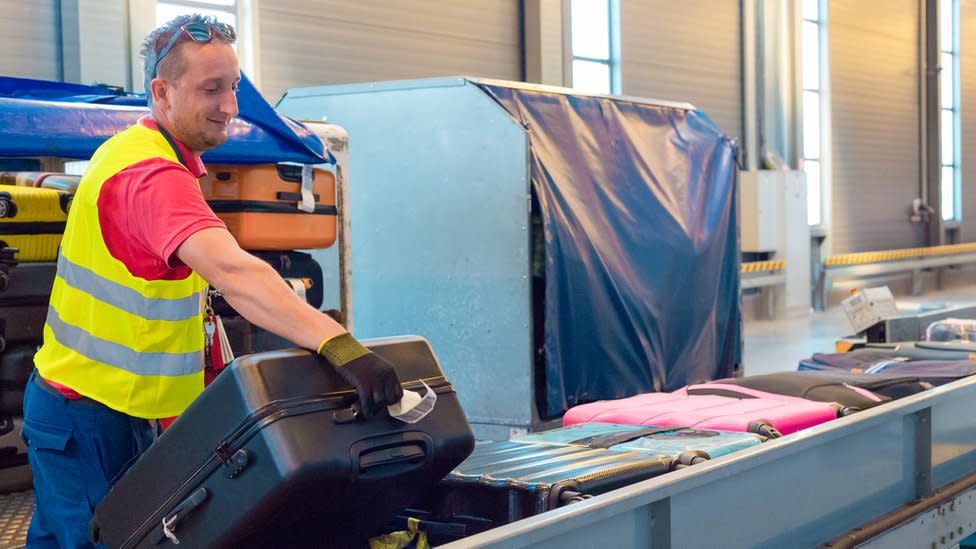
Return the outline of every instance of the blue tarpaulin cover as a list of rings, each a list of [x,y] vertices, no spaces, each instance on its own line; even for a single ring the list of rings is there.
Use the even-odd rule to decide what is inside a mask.
[[[98,146],[114,134],[126,128],[148,113],[144,95],[117,93],[104,87],[8,77],[0,77],[0,156],[9,157],[53,156],[67,158],[88,159]],[[320,139],[299,123],[276,113],[243,74],[238,91],[239,116],[231,123],[228,142],[202,155],[205,162],[240,164],[279,162],[289,161],[315,164],[335,161],[325,149]]]
[[[551,417],[580,402],[624,397],[648,391],[671,391],[687,384],[731,375],[740,358],[739,255],[735,207],[736,161],[735,146],[703,112],[629,100],[482,84],[483,88],[529,131],[531,181],[541,208],[545,240],[545,403]]]

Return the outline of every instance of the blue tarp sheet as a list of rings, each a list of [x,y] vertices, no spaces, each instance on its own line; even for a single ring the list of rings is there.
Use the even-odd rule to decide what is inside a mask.
[[[545,399],[549,417],[557,415],[579,402],[625,397],[648,391],[670,391],[690,383],[731,375],[740,357],[739,255],[735,206],[736,164],[735,146],[703,112],[632,101],[481,84],[486,91],[529,131],[531,181],[541,208],[545,240]]]
[[[68,158],[87,159],[100,144],[116,133],[126,128],[148,113],[144,95],[115,93],[110,88],[8,77],[0,77],[0,156],[16,157],[54,156]],[[243,74],[238,93],[239,116],[231,123],[228,142],[202,155],[205,162],[243,164],[291,161],[316,164],[335,161],[325,149],[320,139],[299,123],[277,114]]]

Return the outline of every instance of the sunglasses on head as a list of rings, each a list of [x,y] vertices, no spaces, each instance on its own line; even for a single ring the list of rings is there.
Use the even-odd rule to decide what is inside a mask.
[[[168,53],[177,42],[181,36],[186,36],[196,42],[206,43],[212,40],[215,32],[219,34],[225,40],[232,42],[236,40],[236,33],[234,29],[231,25],[224,23],[191,22],[181,26],[172,36],[164,47],[157,54],[153,72],[158,75],[158,66],[160,62]]]

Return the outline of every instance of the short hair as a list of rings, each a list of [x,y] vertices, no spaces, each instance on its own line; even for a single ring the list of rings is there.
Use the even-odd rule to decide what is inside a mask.
[[[141,54],[144,60],[144,87],[148,106],[152,107],[152,92],[150,83],[156,76],[165,72],[168,79],[175,79],[183,74],[183,63],[173,63],[182,59],[179,49],[179,38],[161,62],[158,58],[159,53],[165,46],[176,32],[181,32],[181,27],[190,23],[201,23],[212,25],[219,23],[214,16],[205,16],[195,13],[193,14],[181,15],[158,27],[148,34],[141,45]],[[212,40],[217,40],[232,45],[235,41],[218,32],[212,32]]]

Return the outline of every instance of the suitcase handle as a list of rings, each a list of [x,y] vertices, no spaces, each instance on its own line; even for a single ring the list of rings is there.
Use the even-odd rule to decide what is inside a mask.
[[[160,545],[166,538],[175,544],[180,543],[175,534],[176,527],[181,520],[207,500],[209,496],[209,492],[205,487],[201,487],[193,492],[169,512],[162,520],[159,528],[153,536],[153,545]],[[96,543],[101,542],[99,529],[94,519],[90,524],[89,538]]]
[[[299,192],[289,192],[281,191],[276,194],[276,198],[278,201],[295,202],[300,202],[302,199],[302,194]],[[316,203],[320,201],[320,194],[313,194],[313,199]]]
[[[420,432],[406,432],[372,438],[361,441],[351,446],[350,450],[354,460],[354,464],[358,464],[354,472],[357,478],[367,480],[384,477],[397,476],[422,467],[430,460],[432,441],[427,434]]]
[[[284,181],[300,183],[302,182],[302,174],[303,166],[301,165],[279,163],[276,165],[279,178]],[[313,180],[314,178],[314,169],[313,171]]]

